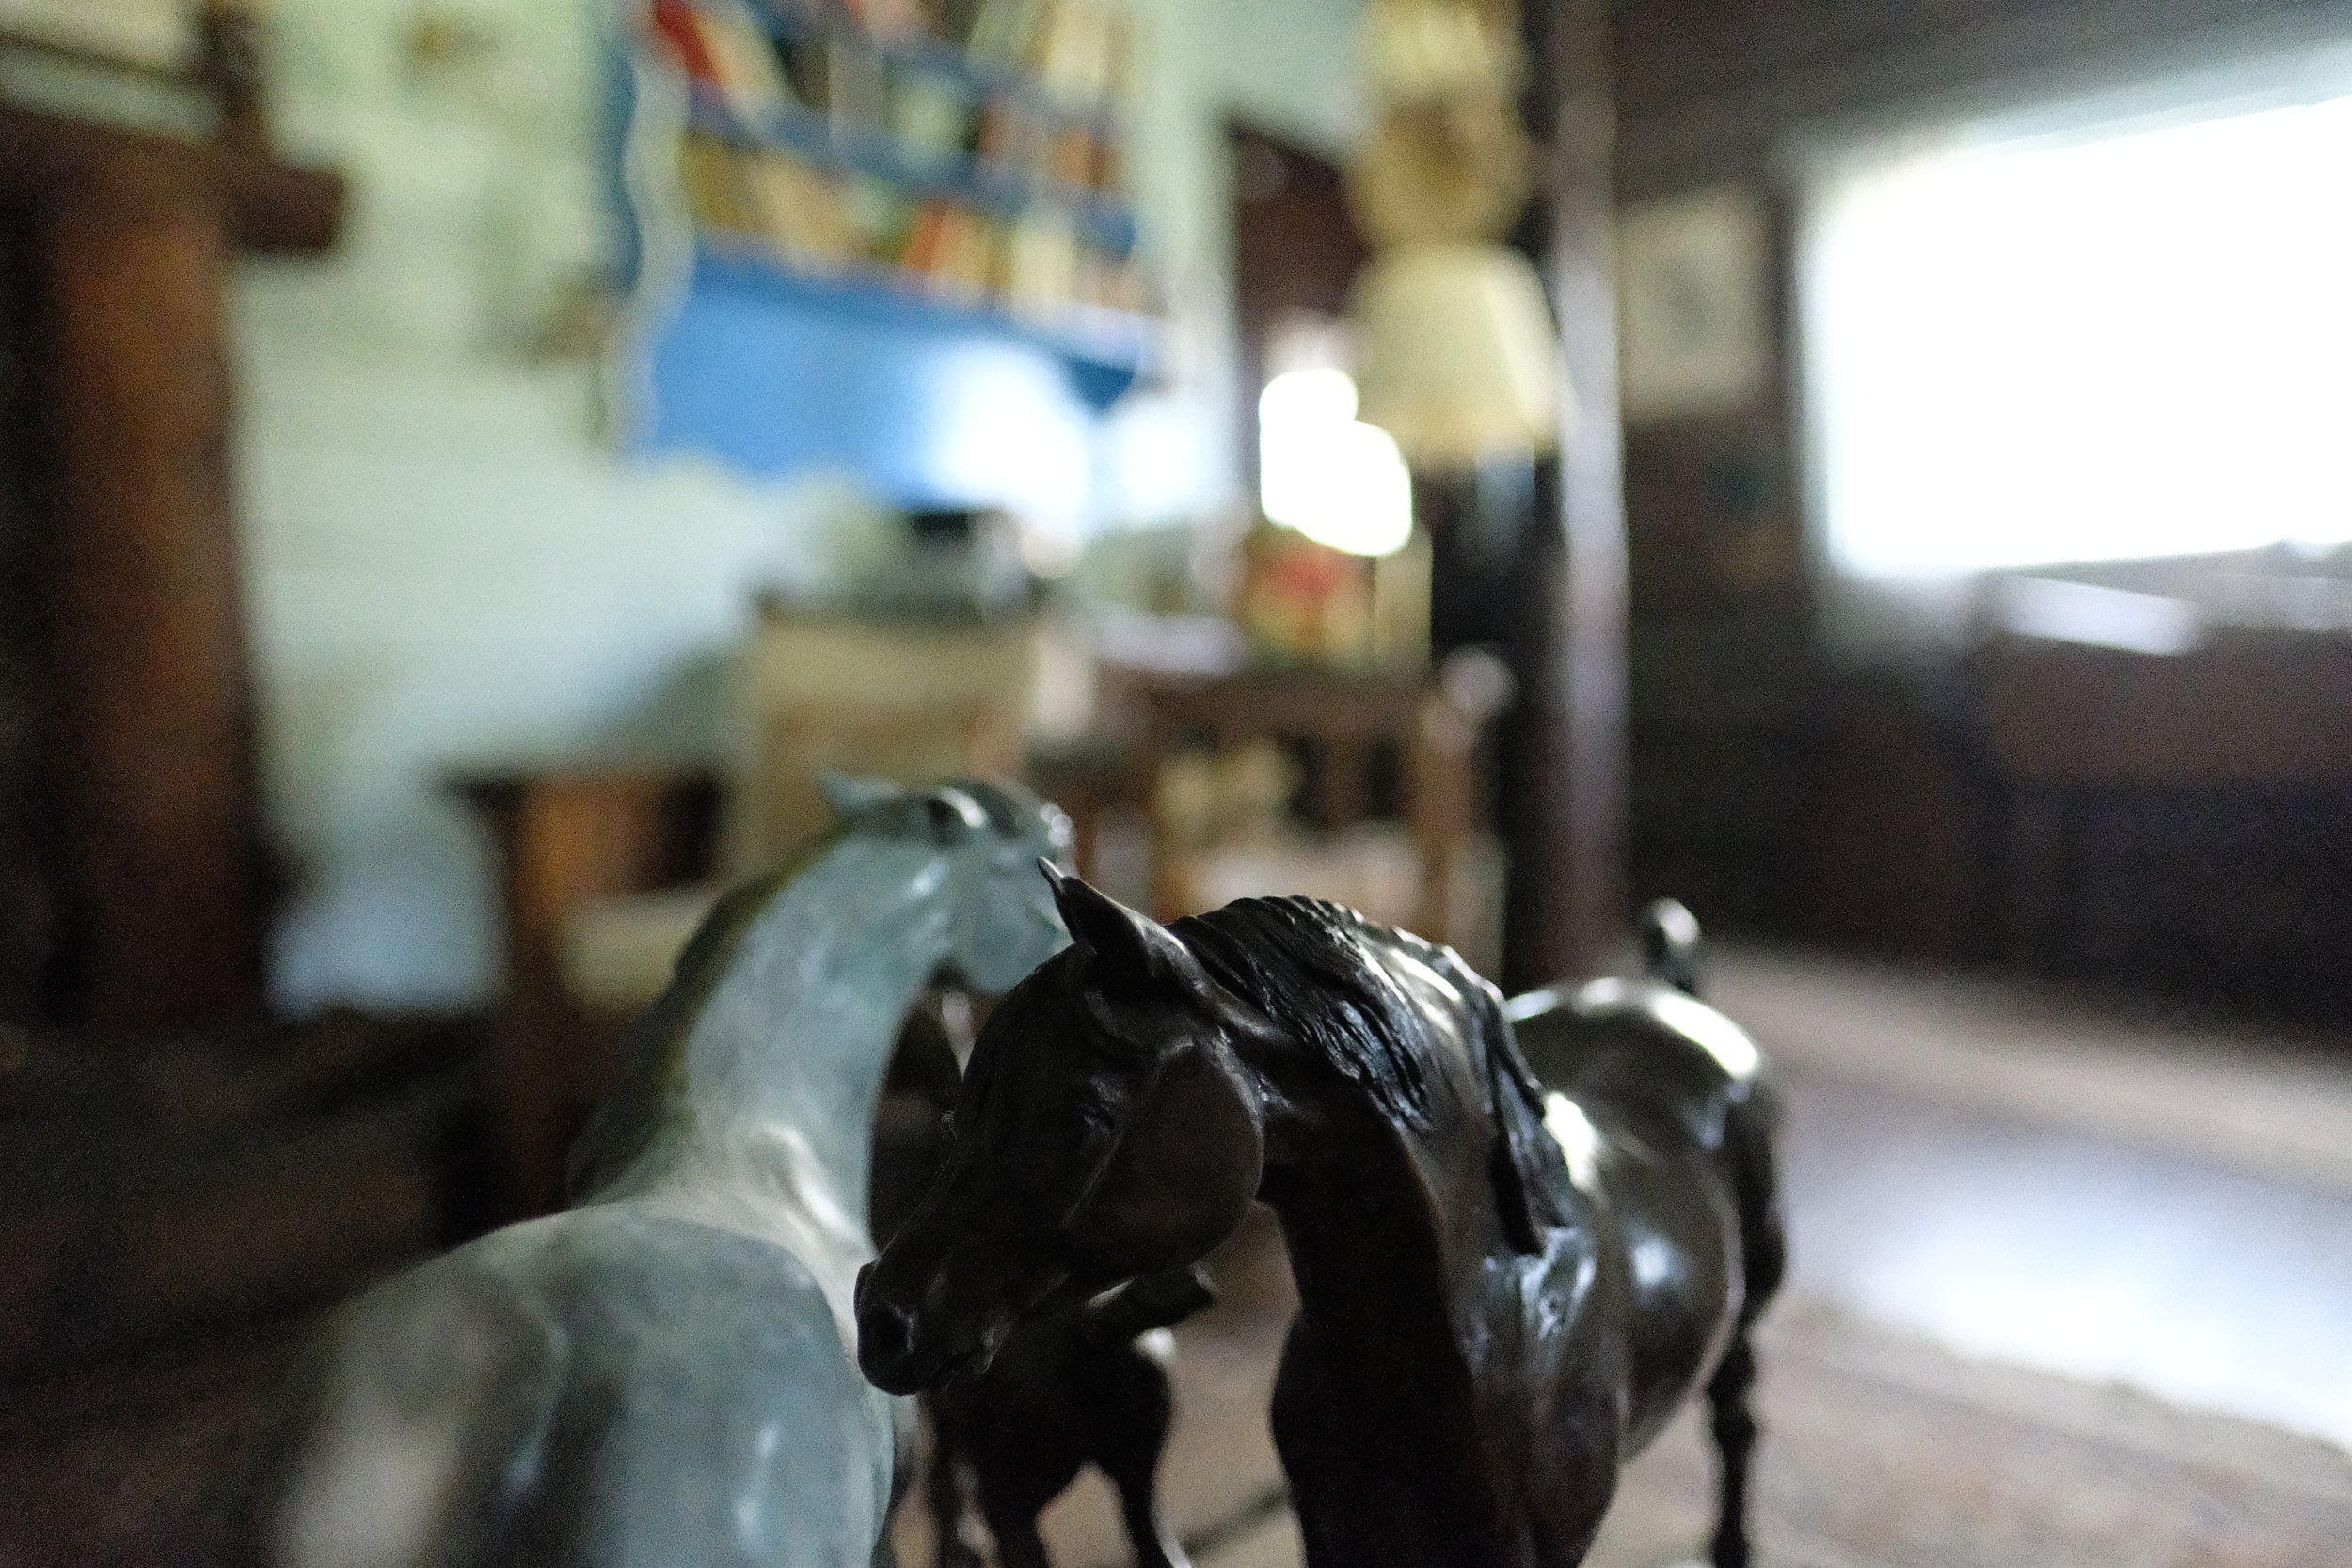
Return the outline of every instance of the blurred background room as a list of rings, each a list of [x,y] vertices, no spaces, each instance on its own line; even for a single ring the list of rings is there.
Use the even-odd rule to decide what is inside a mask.
[[[1079,870],[1163,919],[1259,893],[1315,893],[1451,944],[1506,990],[1629,969],[1637,903],[1678,897],[1708,933],[1707,995],[1754,1033],[1788,1080],[1794,1283],[1766,1329],[1757,1541],[1773,1568],[2352,1562],[2352,14],[2329,0],[0,0],[0,1565],[229,1561],[216,1508],[301,1331],[352,1289],[497,1224],[560,1205],[564,1148],[615,1073],[621,1038],[720,890],[825,833],[822,774],[1019,776],[1071,813]],[[1254,1227],[1221,1259],[1222,1304],[1184,1327],[1168,1508],[1204,1568],[1297,1560],[1263,1413],[1290,1297],[1279,1249]],[[1645,1568],[1690,1557],[1712,1507],[1697,1423],[1679,1423],[1629,1475],[1594,1561]],[[1064,1568],[1126,1561],[1106,1492],[1089,1479],[1048,1518]]]

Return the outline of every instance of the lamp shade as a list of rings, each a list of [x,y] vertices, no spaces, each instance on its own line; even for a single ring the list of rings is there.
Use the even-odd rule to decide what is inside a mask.
[[[1396,245],[1377,253],[1354,285],[1350,312],[1358,328],[1359,419],[1390,432],[1409,462],[1430,469],[1470,466],[1481,458],[1545,451],[1557,445],[1567,393],[1560,376],[1558,338],[1536,273],[1525,257],[1501,245],[1471,242],[1432,242]]]

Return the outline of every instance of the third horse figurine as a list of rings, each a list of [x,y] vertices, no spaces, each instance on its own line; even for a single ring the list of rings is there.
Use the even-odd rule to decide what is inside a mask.
[[[1110,1481],[1138,1568],[1190,1568],[1157,1505],[1157,1471],[1174,1412],[1168,1364],[1174,1352],[1170,1327],[1215,1299],[1203,1272],[1190,1268],[1139,1279],[1094,1300],[1060,1303],[1014,1325],[986,1370],[930,1391],[927,1400],[933,1439],[923,1481],[935,1531],[937,1568],[981,1568],[984,1560],[961,1537],[967,1474],[1002,1568],[1052,1568],[1038,1516],[1090,1463]],[[911,1214],[946,1149],[943,1119],[952,1109],[961,1077],[949,1034],[928,1006],[909,1018],[891,1068],[878,1128],[871,1209],[873,1235],[886,1242]]]
[[[1752,1043],[1722,1016],[1659,980],[1526,999],[1519,1009],[1559,1081],[1542,1084],[1520,1055],[1501,996],[1450,952],[1313,899],[1251,898],[1165,927],[1049,869],[1073,944],[1018,986],[988,1022],[968,1066],[950,1157],[916,1212],[860,1282],[860,1362],[882,1387],[909,1391],[986,1365],[1017,1318],[1200,1259],[1263,1197],[1279,1216],[1302,1302],[1276,1383],[1273,1420],[1311,1568],[1570,1568],[1586,1555],[1622,1467],[1696,1386],[1710,1390],[1725,1470],[1716,1563],[1741,1568],[1750,1328],[1779,1281],[1783,1252],[1772,1168],[1774,1105]]]

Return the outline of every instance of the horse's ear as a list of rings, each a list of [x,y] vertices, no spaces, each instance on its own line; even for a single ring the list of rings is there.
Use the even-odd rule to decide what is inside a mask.
[[[828,806],[844,821],[850,821],[905,794],[902,786],[884,779],[854,777],[828,770],[820,774],[818,781],[819,791]]]
[[[1179,940],[1161,924],[1115,901],[1075,875],[1066,874],[1042,858],[1039,864],[1050,882],[1061,917],[1074,942],[1091,952],[1107,981],[1136,985],[1179,981],[1206,985],[1206,974]]]

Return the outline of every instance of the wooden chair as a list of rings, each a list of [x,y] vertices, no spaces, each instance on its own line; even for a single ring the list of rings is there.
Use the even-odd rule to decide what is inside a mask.
[[[1033,628],[1026,624],[965,626],[866,621],[767,609],[742,654],[726,850],[731,871],[744,875],[774,863],[829,828],[833,816],[818,789],[826,771],[859,773],[911,783],[966,773],[1018,777],[1037,657]]]
[[[579,1005],[563,983],[561,958],[565,929],[578,910],[599,900],[700,883],[711,872],[720,781],[708,771],[633,765],[580,763],[560,768],[503,770],[461,776],[453,786],[474,810],[491,842],[503,917],[503,984],[483,1085],[495,1218],[502,1221],[551,1211],[561,1203],[564,1164],[570,1140],[618,1069],[622,1028]]]
[[[1457,949],[1489,974],[1500,952],[1501,857],[1477,805],[1476,755],[1483,726],[1497,704],[1472,681],[1372,675],[1304,668],[1243,672],[1206,679],[1126,671],[1108,680],[1111,703],[1128,707],[1135,738],[1126,769],[1127,797],[1148,814],[1148,902],[1155,918],[1168,919],[1251,894],[1304,893],[1331,898]],[[1213,823],[1206,835],[1170,783],[1191,763],[1233,759],[1252,748],[1272,747],[1297,761],[1302,785],[1275,832],[1253,831],[1238,838]]]
[[[831,825],[817,782],[826,769],[914,782],[958,774],[1019,776],[1033,651],[1028,626],[944,627],[802,615],[765,610],[739,655],[731,766],[725,770],[582,763],[471,777],[456,782],[491,833],[501,878],[506,927],[506,989],[487,1085],[498,1186],[505,1218],[548,1212],[561,1202],[565,1152],[580,1125],[615,1079],[623,1026],[665,986],[675,958],[725,884],[787,859]]]

